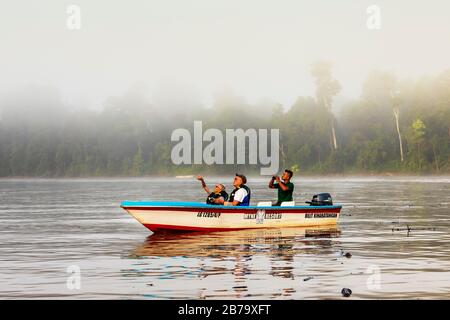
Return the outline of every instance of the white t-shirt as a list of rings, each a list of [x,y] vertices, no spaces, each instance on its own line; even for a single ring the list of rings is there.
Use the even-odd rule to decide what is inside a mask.
[[[237,202],[242,203],[244,199],[247,195],[248,194],[246,190],[247,189],[241,188],[240,189],[236,191],[234,196],[234,200],[239,201]]]

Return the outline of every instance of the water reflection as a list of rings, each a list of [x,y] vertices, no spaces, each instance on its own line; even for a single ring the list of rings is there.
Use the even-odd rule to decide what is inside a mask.
[[[138,257],[204,257],[228,259],[232,257],[239,258],[242,262],[250,259],[255,254],[261,254],[286,261],[292,261],[293,256],[299,254],[309,254],[328,253],[339,236],[341,231],[336,226],[269,229],[256,229],[224,232],[206,233],[156,233],[148,236],[145,242],[137,247],[131,254]]]
[[[173,279],[184,278],[188,275],[194,275],[198,279],[212,278],[210,282],[217,278],[228,279],[228,289],[220,288],[213,290],[201,289],[198,295],[199,299],[214,297],[231,298],[247,298],[256,296],[254,291],[248,287],[250,280],[255,278],[266,279],[272,278],[294,280],[294,274],[295,268],[300,269],[300,264],[294,264],[294,257],[299,256],[335,253],[340,250],[334,247],[339,245],[340,230],[335,227],[295,228],[247,230],[210,233],[159,233],[148,236],[145,242],[135,248],[130,254],[130,258],[139,259],[151,259],[147,264],[143,264],[138,268],[133,270],[136,277],[142,275],[157,276],[161,279],[167,279],[167,275]],[[166,271],[157,275],[151,271],[162,272],[161,268],[154,269],[157,262],[168,258],[172,259],[195,260],[193,264]],[[290,285],[286,285],[276,292],[271,292],[270,297],[288,297],[297,291]]]

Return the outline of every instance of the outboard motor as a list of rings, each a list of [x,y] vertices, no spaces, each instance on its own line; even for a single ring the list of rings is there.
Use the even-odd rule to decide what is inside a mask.
[[[328,193],[321,193],[313,196],[312,201],[305,201],[312,206],[326,206],[333,205],[332,198],[330,194]]]

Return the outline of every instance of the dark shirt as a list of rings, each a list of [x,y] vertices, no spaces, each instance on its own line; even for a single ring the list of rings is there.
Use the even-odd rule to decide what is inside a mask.
[[[276,189],[278,189],[278,200],[276,205],[281,205],[282,202],[293,201],[293,196],[294,184],[290,182],[289,182],[285,184],[288,189],[289,190],[284,191],[280,186],[278,183],[274,183],[273,186]]]
[[[224,191],[222,191],[219,193],[212,192],[207,198],[206,202],[207,204],[222,205],[218,203],[213,202],[215,201],[214,200],[219,198],[222,197],[226,202],[228,199],[228,194]]]

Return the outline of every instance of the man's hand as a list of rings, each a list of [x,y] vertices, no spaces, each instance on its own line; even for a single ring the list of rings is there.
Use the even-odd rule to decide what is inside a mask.
[[[279,183],[281,181],[279,176],[277,174],[275,177],[275,180]]]
[[[274,189],[274,182],[278,176],[272,176],[270,181],[269,184],[269,188]]]
[[[200,175],[196,177],[198,181],[199,179],[200,183],[201,181],[202,187],[208,195],[210,192],[210,191],[205,182],[202,176],[201,177]]]

